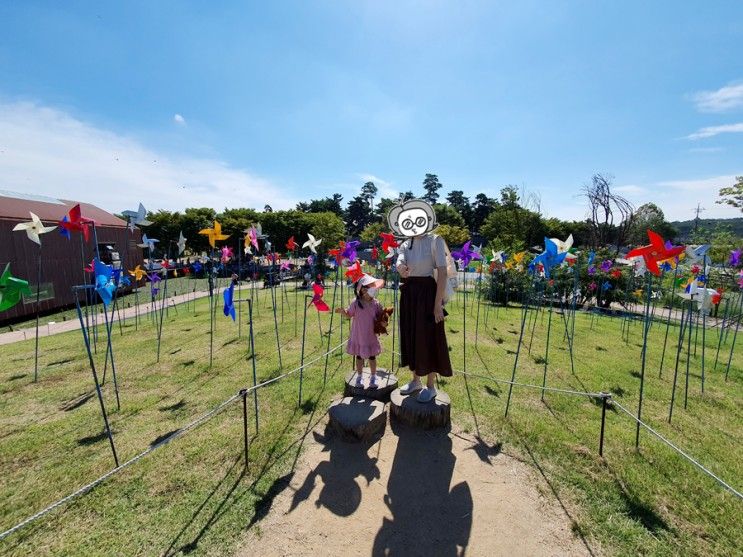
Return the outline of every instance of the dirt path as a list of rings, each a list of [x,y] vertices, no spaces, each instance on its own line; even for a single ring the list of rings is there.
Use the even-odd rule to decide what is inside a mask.
[[[571,532],[569,520],[556,501],[542,497],[535,485],[540,481],[528,466],[462,433],[431,433],[395,426],[394,433],[388,425],[385,436],[372,445],[347,444],[335,437],[326,437],[318,430],[308,439],[306,452],[292,475],[288,488],[276,496],[265,518],[247,533],[236,555],[243,557],[258,555],[263,557],[311,555],[335,556],[368,555],[467,555],[472,556],[517,555],[544,556],[589,554],[586,548]]]

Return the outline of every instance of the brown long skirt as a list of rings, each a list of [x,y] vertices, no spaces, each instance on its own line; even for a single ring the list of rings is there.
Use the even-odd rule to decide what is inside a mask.
[[[434,372],[444,376],[452,376],[452,371],[446,337],[444,321],[436,324],[433,313],[437,284],[433,277],[408,277],[400,287],[401,293],[399,310],[401,366],[408,366],[416,375],[421,376]]]

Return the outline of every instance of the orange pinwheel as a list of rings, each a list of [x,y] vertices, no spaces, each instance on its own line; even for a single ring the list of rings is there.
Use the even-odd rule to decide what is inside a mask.
[[[131,275],[135,278],[135,282],[139,282],[146,274],[146,273],[143,269],[142,270],[140,265],[137,265],[134,270],[130,270],[128,271],[130,275]]]
[[[364,274],[361,268],[360,262],[356,261],[353,265],[349,267],[345,274],[348,277],[354,282],[358,281]]]
[[[210,246],[213,248],[216,247],[216,241],[220,241],[228,239],[231,236],[222,234],[221,224],[215,220],[213,228],[206,228],[199,231],[199,234],[208,236]]]
[[[685,251],[685,246],[670,247],[669,249],[665,244],[663,238],[658,234],[648,229],[647,233],[651,244],[631,250],[626,256],[627,259],[642,256],[645,262],[647,269],[656,276],[660,276],[660,270],[658,266],[658,262],[670,259],[680,254]]]

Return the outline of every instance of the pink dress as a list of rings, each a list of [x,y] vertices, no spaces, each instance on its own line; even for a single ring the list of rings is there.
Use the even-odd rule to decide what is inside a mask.
[[[348,308],[347,311],[352,320],[350,336],[346,349],[348,354],[359,356],[366,359],[372,356],[378,356],[381,352],[381,345],[378,338],[374,333],[374,322],[383,309],[380,303],[375,299],[369,302],[362,302],[363,307],[359,307],[357,299],[353,301]]]

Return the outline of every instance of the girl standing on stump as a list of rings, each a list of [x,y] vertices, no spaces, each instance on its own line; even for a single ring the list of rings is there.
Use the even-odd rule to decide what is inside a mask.
[[[431,402],[436,398],[437,392],[435,386],[436,373],[447,377],[452,375],[452,371],[444,325],[445,311],[443,305],[447,281],[447,248],[444,239],[430,232],[437,226],[435,213],[431,205],[422,200],[412,199],[394,206],[388,214],[388,224],[395,235],[407,238],[400,247],[397,262],[397,270],[402,279],[399,316],[400,332],[400,365],[409,367],[413,374],[413,379],[399,391],[405,396],[419,392],[416,399],[421,402]],[[422,377],[426,377],[426,388],[422,384]]]
[[[362,375],[364,360],[368,358],[371,375],[369,388],[374,389],[378,388],[376,373],[377,369],[376,356],[381,353],[381,345],[377,336],[374,331],[375,322],[382,312],[384,307],[375,298],[378,290],[385,282],[381,279],[377,279],[365,273],[354,285],[355,299],[347,309],[337,308],[336,312],[352,319],[350,337],[346,348],[347,352],[355,357],[355,369],[357,373],[356,386],[362,387]]]

